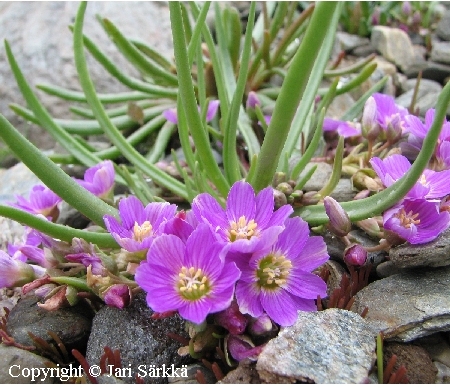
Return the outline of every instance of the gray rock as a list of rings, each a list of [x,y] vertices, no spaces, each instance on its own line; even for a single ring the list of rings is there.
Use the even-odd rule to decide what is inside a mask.
[[[400,29],[383,26],[375,26],[372,31],[371,38],[371,43],[387,60],[392,62],[398,66],[402,70],[406,69],[413,61],[415,56],[413,46],[407,34]]]
[[[435,384],[450,384],[450,367],[447,366],[441,363],[436,361],[434,364],[438,371],[436,378]]]
[[[332,165],[324,162],[319,162],[315,163],[309,163],[305,166],[304,172],[308,172],[314,165],[317,165],[317,168],[314,173],[311,177],[309,181],[305,184],[303,188],[303,192],[314,191],[318,191],[323,188],[326,183],[330,177],[332,173]],[[298,179],[301,180],[303,176],[303,172]]]
[[[426,270],[422,269],[409,270],[371,283],[357,294],[352,311],[360,313],[368,306],[368,313],[365,319],[375,335],[382,331],[386,339],[406,342],[441,331],[448,331],[450,327],[450,267]]]
[[[18,63],[30,84],[49,83],[76,90],[80,88],[73,58],[73,35],[67,27],[74,22],[79,3],[65,2],[5,2],[0,4],[0,35],[8,40]],[[117,50],[95,17],[96,14],[109,19],[128,37],[141,39],[153,47],[160,53],[172,57],[172,41],[169,14],[167,2],[93,2],[88,4],[85,17],[84,31],[117,65],[119,69],[132,76],[140,75]],[[24,105],[24,100],[21,95],[6,59],[5,50],[0,50],[0,112],[34,143],[44,149],[53,148],[54,140],[40,127],[26,123],[11,112],[8,106],[12,102]],[[89,69],[97,90],[104,94],[128,90],[111,76],[86,52]],[[40,99],[55,117],[71,117],[68,111],[69,103],[38,92]]]
[[[358,57],[366,57],[372,54],[372,53],[376,53],[376,50],[371,43],[361,46],[359,46],[352,50],[352,55],[354,55]]]
[[[436,31],[435,31],[437,36],[445,41],[450,41],[450,10],[447,10],[444,14],[442,18],[438,23],[436,27]]]
[[[198,380],[196,379],[196,375],[198,371],[202,372],[204,377],[207,384],[214,384],[218,380],[214,376],[213,372],[202,364],[195,363],[197,364],[191,364],[186,367],[186,377],[168,377],[168,384],[199,384]]]
[[[364,319],[358,315],[348,311],[336,309],[330,309],[319,312],[299,312],[298,319],[293,326],[283,328],[277,337],[268,342],[258,359],[256,367],[259,373],[261,380],[267,383],[284,383],[311,382],[319,384],[348,384],[365,382],[374,363],[375,339],[366,324]]]
[[[434,42],[432,47],[431,54],[431,60],[437,62],[446,64],[450,64],[450,42]]]
[[[4,344],[0,344],[0,384],[51,384],[55,382],[55,378],[53,378],[48,375],[45,377],[43,374],[37,377],[38,370],[35,370],[35,376],[33,377],[31,373],[31,369],[48,369],[46,365],[50,361],[47,359],[28,351],[14,347],[5,346]]]
[[[442,83],[440,84],[444,84],[446,79],[450,76],[450,66],[448,65],[439,63],[432,61],[428,60],[430,61],[427,61],[427,67],[423,70],[422,77],[426,79],[430,79]]]
[[[434,362],[435,361],[439,362],[450,368],[450,345],[445,338],[442,333],[437,333],[417,340],[414,342],[426,350]]]
[[[143,366],[144,371],[148,372],[151,365],[155,367],[170,366],[180,367],[188,360],[177,355],[177,351],[181,345],[169,337],[170,332],[188,338],[184,328],[184,321],[178,316],[157,320],[151,319],[152,311],[147,305],[144,293],[140,293],[134,299],[132,303],[128,308],[121,310],[111,307],[105,306],[98,311],[94,319],[86,353],[86,359],[91,364],[98,364],[105,346],[109,346],[112,350],[119,350],[123,367],[131,367],[132,377],[120,377],[127,383],[135,383],[135,374],[140,374],[139,366]],[[150,377],[140,373],[146,383],[167,383],[168,379],[164,377]]]
[[[85,350],[89,335],[93,316],[93,312],[89,305],[83,301],[72,307],[62,308],[55,311],[48,311],[36,305],[39,300],[36,296],[27,296],[20,300],[10,313],[7,320],[7,328],[8,332],[18,343],[29,346],[35,345],[27,333],[30,332],[48,342],[53,342],[52,337],[46,331],[53,331],[60,337],[67,350],[78,349],[81,353]]]
[[[426,79],[421,79],[419,85],[418,96],[421,96],[421,93],[424,94],[432,92],[441,92],[443,88],[441,84],[435,81]],[[403,93],[413,90],[416,86],[418,80],[416,77],[411,79],[407,79],[401,84],[402,92]],[[400,97],[400,95],[396,101],[398,105]]]
[[[435,108],[438,99],[441,92],[434,92],[432,91],[427,93],[423,93],[423,95],[416,99],[416,103],[414,108],[419,111],[419,116],[424,117],[427,111],[431,108]],[[413,94],[413,90],[411,90],[398,97],[398,101],[397,104],[406,108],[410,106]]]
[[[259,377],[258,372],[256,369],[256,363],[247,359],[240,362],[237,368],[231,371],[221,380],[216,383],[220,384],[261,384],[261,381]]]
[[[31,170],[23,163],[19,163],[9,169],[0,169],[0,181],[2,184],[0,188],[0,204],[5,204],[8,202],[15,202],[16,200],[15,195],[21,195],[27,198],[33,186],[42,183]]]
[[[385,261],[387,262],[380,263],[376,268],[376,272],[377,276],[381,278],[385,278],[401,272],[401,269],[397,268],[391,261]]]
[[[409,268],[429,266],[430,267],[441,267],[450,265],[450,228],[433,241],[425,244],[413,245],[406,243],[396,247],[392,248],[389,252],[390,259],[395,266],[399,268]]]
[[[369,38],[359,36],[354,34],[350,34],[346,32],[342,31],[338,31],[336,34],[335,43],[335,47],[334,49],[338,52],[342,51],[349,52],[358,47],[366,45],[370,43]]]

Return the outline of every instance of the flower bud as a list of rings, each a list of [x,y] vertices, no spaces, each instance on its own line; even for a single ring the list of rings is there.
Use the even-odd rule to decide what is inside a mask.
[[[280,184],[286,181],[286,174],[283,172],[276,172],[274,175],[274,177],[272,183],[273,186],[276,187]]]
[[[247,98],[246,107],[254,109],[256,106],[260,106],[261,104],[261,103],[257,95],[254,91],[250,91]]]
[[[241,361],[248,358],[253,361],[256,361],[258,356],[261,352],[263,348],[263,345],[255,347],[254,345],[248,337],[243,335],[227,335],[227,348],[232,357],[237,361]]]
[[[130,288],[126,285],[122,284],[115,284],[108,288],[104,293],[103,298],[105,303],[109,306],[115,307],[119,309],[122,309],[128,306],[131,302],[132,296]]]
[[[287,199],[285,194],[280,191],[276,189],[274,189],[273,188],[275,209],[278,209],[284,205],[288,204],[287,203]]]
[[[365,264],[367,259],[367,252],[364,248],[364,247],[358,244],[353,244],[345,249],[344,252],[344,260],[347,265],[356,266],[361,266]]]
[[[214,316],[216,324],[221,326],[228,330],[230,334],[237,335],[241,334],[245,331],[248,321],[246,317],[240,312],[236,301],[233,301],[229,307],[223,311],[216,313]]]
[[[287,196],[291,195],[293,191],[293,190],[292,186],[288,183],[287,182],[283,182],[279,184],[278,184],[276,188],[278,190],[285,194]]]
[[[402,13],[406,16],[409,16],[412,12],[412,7],[410,2],[408,1],[404,1],[402,4],[401,9]]]
[[[380,238],[384,235],[383,234],[380,229],[380,226],[376,218],[369,218],[364,220],[358,221],[357,220],[356,225],[363,230],[369,235],[373,237]]]
[[[303,194],[301,201],[301,204],[305,206],[308,205],[316,205],[319,201],[321,197],[320,194],[319,195],[317,191],[311,191]]]
[[[371,18],[371,22],[374,26],[379,24],[380,22],[380,17],[381,12],[379,7],[375,7],[375,8],[372,14]]]
[[[361,123],[361,132],[364,137],[370,141],[374,141],[378,136],[381,130],[379,125],[377,121],[377,107],[375,99],[371,95],[365,103]]]
[[[414,25],[418,25],[420,24],[422,20],[422,16],[419,10],[415,11],[413,15],[412,22]]]
[[[383,188],[382,184],[377,182],[374,178],[370,177],[365,171],[361,170],[358,170],[352,177],[352,181],[354,186],[358,189],[362,190],[367,189],[373,192],[377,192],[383,189]]]
[[[328,225],[328,229],[337,236],[342,237],[346,236],[351,230],[352,224],[346,212],[338,202],[331,197],[327,196],[324,199],[324,204],[326,213],[328,216],[330,221]]]
[[[273,324],[269,316],[265,313],[262,314],[262,315],[257,318],[252,318],[249,325],[249,333],[253,336],[263,336],[269,334],[273,329]]]

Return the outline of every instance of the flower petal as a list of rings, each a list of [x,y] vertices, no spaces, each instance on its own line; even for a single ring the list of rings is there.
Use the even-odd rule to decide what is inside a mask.
[[[259,296],[260,294],[260,289],[256,283],[249,283],[238,281],[236,288],[236,299],[239,306],[240,312],[244,314],[249,314],[254,317],[259,317],[263,312],[263,308],[261,304]]]
[[[255,218],[256,213],[256,209],[255,194],[253,189],[251,185],[243,181],[237,181],[231,188],[227,198],[227,206],[226,211],[227,217],[229,221],[238,221],[240,217],[244,216],[247,222]]]
[[[288,326],[293,325],[296,321],[298,316],[297,307],[290,294],[281,288],[276,288],[278,289],[270,290],[262,289],[260,296],[262,306],[272,320],[282,326]]]

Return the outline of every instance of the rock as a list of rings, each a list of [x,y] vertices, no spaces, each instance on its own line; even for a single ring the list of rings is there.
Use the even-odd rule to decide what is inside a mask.
[[[346,112],[355,104],[355,100],[347,93],[341,94],[335,97],[332,101],[327,110],[327,117],[330,117],[338,119]]]
[[[21,297],[22,296],[21,287],[16,287],[18,288],[1,288],[0,291],[0,317],[3,316],[4,309],[2,308],[6,308],[10,311],[16,305],[18,301]]]
[[[72,307],[62,308],[55,311],[48,311],[40,307],[36,304],[40,300],[35,296],[26,296],[18,302],[16,306],[11,310],[7,320],[7,331],[15,340],[18,343],[29,346],[34,346],[33,340],[29,337],[28,332],[40,337],[46,341],[54,343],[47,331],[53,331],[60,337],[67,350],[76,349],[83,353],[85,350],[91,327],[93,312],[89,305],[83,301]]]
[[[372,44],[387,60],[392,62],[398,66],[402,70],[406,69],[413,61],[415,56],[412,44],[407,34],[400,29],[383,26],[374,26],[372,30],[371,39]]]
[[[385,366],[393,354],[397,355],[397,360],[394,366],[394,372],[401,366],[404,366],[407,371],[406,376],[410,384],[432,384],[436,381],[437,370],[427,352],[421,347],[409,344],[393,343],[385,343],[383,359]]]
[[[425,79],[429,79],[434,80],[444,85],[446,79],[450,76],[450,66],[448,65],[439,63],[429,60],[427,63],[427,67],[423,70],[422,77]]]
[[[436,27],[436,35],[440,38],[445,41],[450,41],[450,10],[447,10],[444,14],[440,21],[438,23]]]
[[[33,371],[35,375],[33,378],[31,369],[48,369],[46,363],[50,362],[49,360],[33,353],[25,350],[0,344],[0,384],[51,384],[55,382],[55,378],[50,377],[50,375],[45,376],[37,376],[38,370]]]
[[[341,178],[331,194],[329,195],[332,197],[337,201],[340,202],[344,202],[353,200],[354,196],[356,195],[356,191],[353,190],[353,186],[351,180],[348,178]]]
[[[60,213],[56,222],[58,224],[65,225],[74,228],[79,229],[83,229],[87,227],[91,220],[86,217],[81,213],[77,210],[65,202],[63,202],[60,208]]]
[[[385,278],[401,272],[401,269],[397,268],[391,261],[385,261],[387,262],[380,263],[376,268],[376,272],[377,276],[381,278]]]
[[[397,72],[396,66],[391,62],[387,61],[384,57],[377,55],[374,60],[374,63],[378,64],[377,65],[377,70],[381,70],[383,72],[383,76],[385,75],[389,75],[394,76]]]
[[[435,108],[438,99],[441,92],[431,91],[423,91],[418,93],[418,96],[415,104],[414,109],[418,110],[419,116],[424,117],[427,111],[431,108]],[[414,92],[413,90],[409,90],[409,91],[403,94],[396,99],[397,104],[406,108],[410,106]]]
[[[314,191],[319,191],[325,185],[332,173],[332,165],[324,162],[319,162],[315,163],[308,163],[304,170],[305,173],[309,171],[314,165],[317,165],[317,168],[314,173],[311,177],[309,181],[305,184],[303,188],[303,192]],[[302,173],[299,178],[300,181],[304,174]]]
[[[256,367],[262,381],[266,383],[294,383],[307,382],[321,384],[331,384],[338,383],[343,384],[360,383],[366,380],[374,361],[375,339],[366,324],[364,319],[358,315],[348,311],[336,309],[330,309],[319,312],[299,312],[297,321],[293,326],[283,328],[277,337],[269,341],[258,358]]]
[[[435,267],[450,266],[450,229],[448,229],[434,240],[428,243],[417,245],[413,245],[406,243],[393,248],[389,252],[390,259],[395,266],[399,268],[411,268],[428,266],[431,267]]]
[[[441,92],[443,88],[441,84],[435,81],[426,79],[421,79],[419,84],[418,93],[418,98],[428,93],[433,92]],[[413,91],[419,79],[415,78],[410,79],[406,79],[401,85],[403,95],[404,93],[412,90]],[[400,99],[401,95],[395,100],[398,105],[401,101]],[[402,106],[406,106],[404,103]],[[410,103],[410,98],[409,101]]]
[[[351,54],[356,56],[359,57],[366,57],[372,54],[372,53],[376,53],[376,50],[371,43],[361,46],[359,46],[352,50]]]
[[[219,384],[260,384],[262,383],[259,377],[258,372],[256,369],[256,363],[248,360],[242,360],[237,368],[229,372],[222,380],[217,382]]]
[[[431,60],[437,62],[446,64],[450,64],[450,42],[434,42],[432,47],[431,54]]]
[[[0,204],[5,204],[8,202],[15,202],[16,200],[15,195],[21,195],[27,198],[33,186],[42,183],[24,163],[19,163],[7,170],[3,169],[0,170],[0,181],[2,184],[0,190]]]
[[[450,296],[448,292],[450,285],[450,267],[426,270],[420,269],[409,270],[371,283],[366,287],[357,293],[355,301],[352,307],[352,311],[360,313],[368,306],[368,313],[365,319],[375,335],[382,331],[385,338],[394,341],[406,342],[441,331],[448,331],[450,327]]]
[[[445,365],[450,368],[450,344],[441,333],[437,333],[417,340],[414,342],[419,345],[425,349],[433,360],[441,363]]]
[[[434,364],[438,371],[436,378],[435,384],[449,384],[450,382],[450,368],[447,366],[443,364],[438,362],[434,362]]]
[[[144,293],[139,293],[134,299],[132,303],[128,308],[121,310],[113,307],[105,306],[98,311],[93,321],[91,335],[89,339],[86,355],[87,361],[91,364],[98,364],[106,345],[113,350],[120,350],[122,366],[131,368],[132,377],[119,377],[129,384],[135,382],[135,374],[140,374],[145,383],[168,383],[167,377],[149,377],[149,369],[153,364],[153,368],[162,367],[164,363],[166,367],[180,367],[189,360],[181,357],[176,353],[181,344],[170,338],[168,334],[173,333],[188,338],[187,334],[184,329],[184,321],[178,316],[157,320],[149,318],[153,313],[147,305]],[[143,367],[144,372],[140,371],[139,366]]]
[[[73,36],[67,26],[73,23],[79,4],[67,2],[26,3],[22,2],[0,3],[0,35],[8,40],[18,63],[30,84],[48,83],[75,90],[81,90],[73,59]],[[168,7],[167,2],[129,2],[125,8],[122,3],[110,2],[93,2],[88,4],[85,17],[84,32],[116,63],[118,68],[131,76],[139,77],[137,70],[120,54],[95,17],[96,13],[111,20],[125,36],[139,39],[150,45],[158,52],[170,58],[172,54],[172,40]],[[53,148],[54,141],[45,130],[37,126],[26,123],[11,112],[8,106],[12,102],[25,105],[6,59],[5,50],[0,50],[1,69],[0,74],[0,112],[34,143],[43,150]],[[97,90],[102,93],[122,92],[128,90],[111,76],[106,71],[87,51],[86,54],[89,70]],[[42,102],[55,117],[65,118],[69,115],[68,106],[72,104],[37,91]]]
[[[336,289],[340,287],[341,281],[344,274],[348,274],[342,266],[337,262],[332,260],[328,260],[324,265],[329,270],[330,274],[327,281],[327,295],[330,296],[332,292]]]
[[[338,53],[341,51],[349,52],[360,46],[364,46],[370,43],[369,38],[359,36],[359,35],[352,34],[342,31],[338,31],[336,34],[334,51]]]

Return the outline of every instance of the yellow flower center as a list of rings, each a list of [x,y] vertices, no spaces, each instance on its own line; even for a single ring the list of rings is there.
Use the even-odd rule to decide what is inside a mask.
[[[260,261],[257,271],[258,282],[259,286],[263,287],[267,289],[274,289],[286,283],[286,280],[289,274],[292,267],[292,262],[282,255],[270,254]]]
[[[230,224],[230,228],[228,234],[230,241],[233,242],[239,239],[249,239],[256,234],[257,223],[253,219],[247,222],[246,217],[242,215],[237,222],[233,221]]]
[[[177,287],[182,297],[189,300],[197,300],[208,293],[210,291],[210,287],[208,279],[204,274],[201,269],[196,269],[193,267],[189,268],[189,269],[183,266],[180,273],[179,272],[178,277]]]
[[[133,228],[133,239],[137,241],[141,242],[146,238],[152,235],[153,229],[152,225],[149,221],[145,221],[142,225],[139,225],[136,221]]]
[[[420,219],[417,219],[419,213],[413,214],[413,211],[409,211],[407,214],[403,207],[402,209],[393,216],[397,217],[400,221],[400,223],[403,227],[408,228],[410,228],[412,224],[416,225],[420,223]]]

